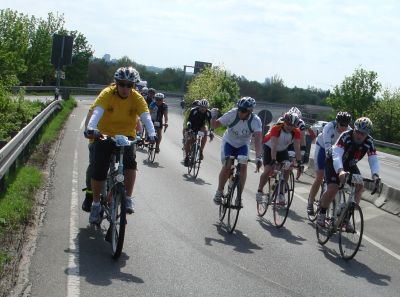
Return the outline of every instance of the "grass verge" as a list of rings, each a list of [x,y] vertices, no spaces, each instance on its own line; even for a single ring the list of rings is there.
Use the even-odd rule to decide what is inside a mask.
[[[213,131],[216,133],[216,134],[222,137],[227,128],[222,126],[217,128]]]
[[[377,145],[376,147],[378,151],[379,151],[390,154],[398,156],[400,156],[400,150],[398,149],[390,148]]]
[[[43,128],[38,145],[29,160],[29,166],[19,166],[15,174],[8,174],[5,182],[6,186],[6,190],[0,194],[0,278],[11,273],[9,266],[15,265],[16,260],[15,256],[18,251],[18,246],[21,246],[17,236],[23,232],[23,226],[27,225],[32,217],[32,211],[34,207],[35,199],[34,199],[36,191],[44,184],[44,176],[40,168],[44,165],[48,157],[48,152],[50,151],[51,143],[56,140],[63,125],[69,115],[76,105],[76,101],[72,99],[62,102],[62,109]]]

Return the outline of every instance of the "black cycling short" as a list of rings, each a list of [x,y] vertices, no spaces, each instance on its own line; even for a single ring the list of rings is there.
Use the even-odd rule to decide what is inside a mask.
[[[338,175],[335,170],[333,165],[333,161],[332,158],[328,158],[326,159],[325,168],[325,177],[327,184],[337,184],[339,185],[340,183]],[[349,168],[344,168],[344,170],[353,174],[361,174],[359,169],[356,165]]]
[[[272,160],[271,157],[271,148],[266,145],[263,146],[264,148],[263,165],[265,166],[270,164]],[[288,150],[283,150],[285,151],[278,151],[276,155],[276,161],[281,162],[286,161],[284,160],[289,160]]]
[[[92,178],[98,181],[102,181],[106,179],[111,157],[112,151],[116,148],[115,143],[111,140],[96,140],[94,143],[93,154],[94,152],[92,167],[93,165]],[[136,157],[133,151],[133,146],[128,146],[130,147],[125,147],[123,161],[124,165],[124,169],[131,169],[136,170],[137,168]]]

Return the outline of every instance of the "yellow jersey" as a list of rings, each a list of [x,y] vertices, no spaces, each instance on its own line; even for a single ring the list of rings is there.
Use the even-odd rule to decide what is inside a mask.
[[[136,131],[137,117],[141,115],[144,112],[149,112],[147,104],[145,100],[137,91],[132,89],[128,97],[123,99],[117,94],[117,86],[114,84],[102,90],[102,91],[90,108],[90,109],[94,109],[97,105],[105,110],[98,124],[98,128],[101,133],[109,136],[122,135],[134,137],[136,136]]]

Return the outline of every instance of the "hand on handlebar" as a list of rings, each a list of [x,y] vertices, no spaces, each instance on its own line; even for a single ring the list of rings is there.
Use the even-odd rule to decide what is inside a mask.
[[[259,158],[256,158],[256,172],[259,172],[261,167],[262,167],[263,163],[261,157],[257,157]]]
[[[371,195],[374,195],[377,191],[380,195],[381,189],[381,181],[380,177],[376,174],[374,174],[373,177],[374,182],[375,186],[372,192],[371,191]]]
[[[95,129],[85,129],[84,134],[85,138],[90,139],[94,139],[101,138],[102,136],[102,135],[99,130]]]

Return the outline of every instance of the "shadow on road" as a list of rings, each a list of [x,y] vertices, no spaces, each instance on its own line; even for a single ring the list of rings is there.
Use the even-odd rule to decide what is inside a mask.
[[[197,177],[196,179],[192,176],[188,174],[183,174],[182,176],[184,177],[185,181],[188,181],[198,185],[212,185],[212,184],[207,182],[202,179]]]
[[[320,247],[320,249],[328,260],[342,268],[341,272],[342,272],[353,278],[364,278],[370,283],[381,286],[388,286],[391,281],[391,276],[381,274],[374,272],[371,268],[364,264],[358,261],[354,257],[352,260],[346,261],[335,251],[324,246],[325,247]]]
[[[306,222],[304,221],[309,220],[304,217],[297,214],[297,212],[291,209],[289,209],[288,218],[289,218],[294,221],[299,222]]]
[[[105,230],[96,229],[93,227],[88,227],[86,228],[80,228],[78,235],[78,244],[80,248],[79,253],[79,272],[80,276],[84,277],[87,282],[99,286],[107,286],[112,284],[113,280],[117,280],[132,283],[144,283],[143,279],[128,273],[121,272],[121,268],[125,266],[129,258],[130,257],[123,252],[118,260],[111,259],[111,247],[109,243],[104,240]],[[67,269],[64,273],[68,273]],[[67,249],[66,252],[70,252]]]
[[[222,225],[217,223],[213,225],[216,226],[218,234],[220,234],[224,239],[218,239],[207,237],[205,237],[205,244],[211,246],[212,246],[212,242],[222,244],[233,247],[235,251],[242,253],[254,253],[253,249],[254,250],[261,250],[262,248],[253,242],[246,236],[240,231],[236,230],[231,234],[226,231]]]
[[[272,236],[276,238],[280,238],[285,240],[289,243],[298,245],[302,245],[302,242],[306,241],[306,239],[302,237],[293,235],[291,231],[290,230],[285,228],[284,226],[280,228],[277,228],[273,223],[268,220],[264,218],[258,218],[258,222],[261,226],[264,229],[268,231],[271,235]]]
[[[143,164],[151,168],[166,168],[160,165],[159,164],[159,163],[155,161],[156,162],[149,162],[147,159],[143,160]]]

